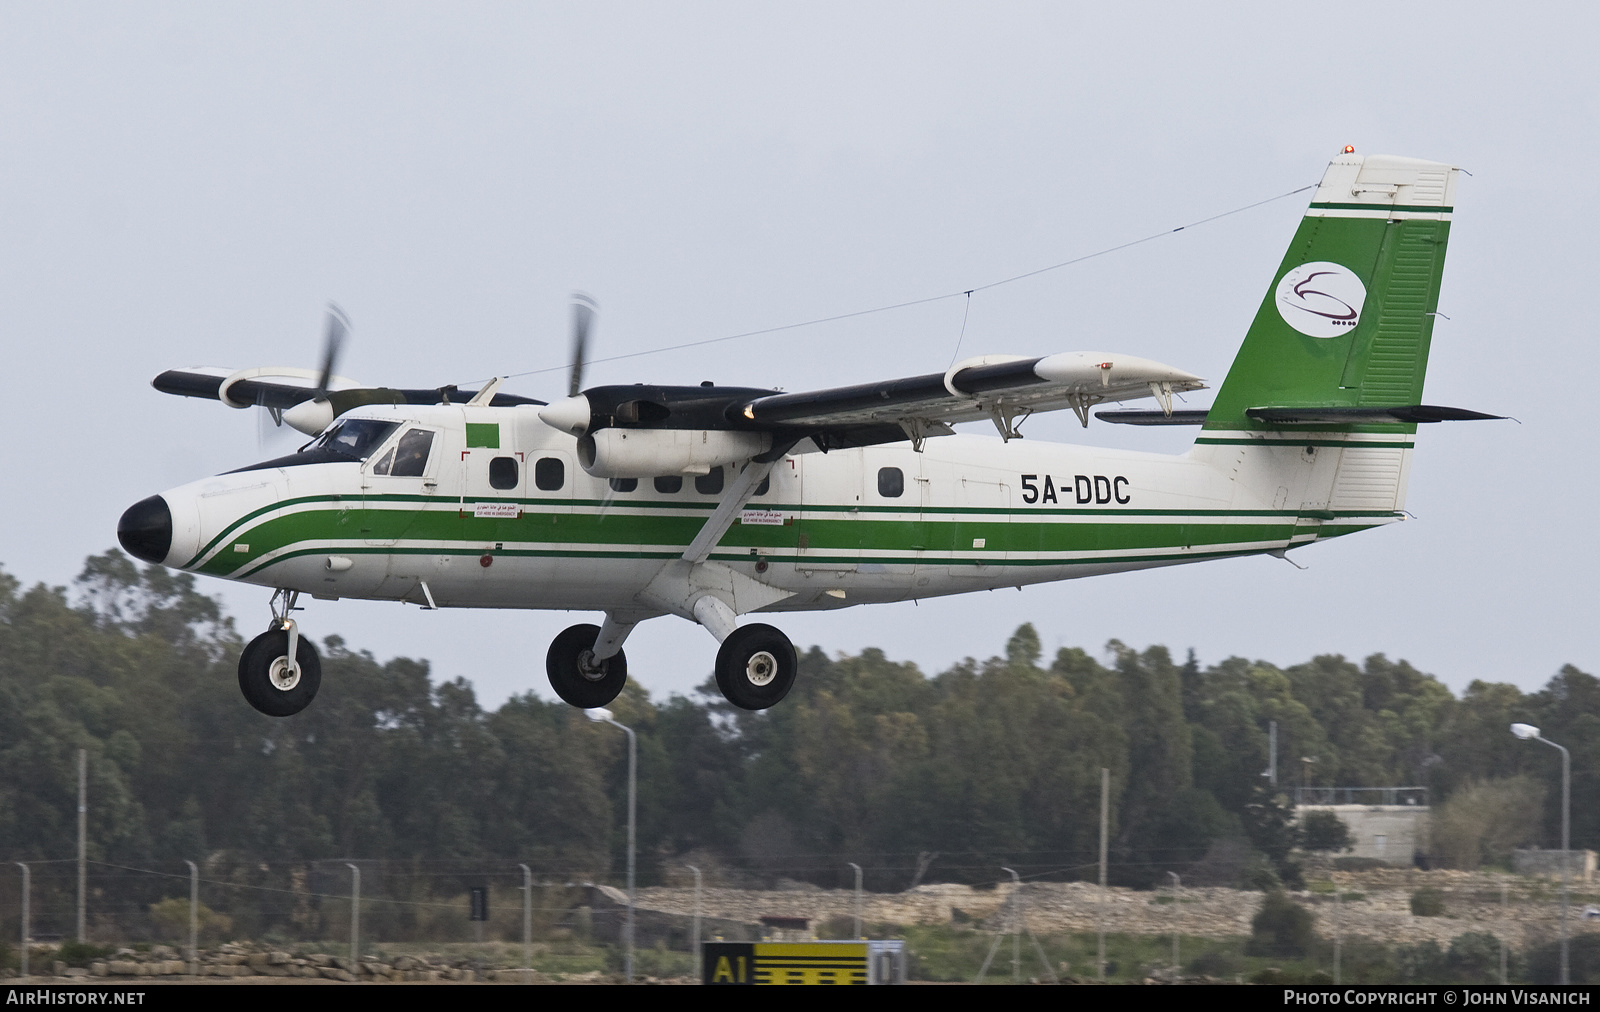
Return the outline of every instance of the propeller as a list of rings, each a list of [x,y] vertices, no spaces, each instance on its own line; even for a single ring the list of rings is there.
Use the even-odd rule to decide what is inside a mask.
[[[344,311],[336,304],[329,301],[326,314],[327,325],[324,342],[322,366],[318,377],[316,399],[326,398],[334,370],[350,328],[349,320]]]
[[[596,302],[589,296],[582,293],[574,293],[572,297],[572,345],[569,396],[576,396],[581,388],[583,374],[589,337],[598,307]]]
[[[334,405],[330,387],[336,376],[335,369],[350,330],[350,319],[337,304],[329,301],[326,311],[326,325],[321,366],[317,374],[313,397],[274,415],[274,422],[281,425],[285,421],[300,432],[314,435],[324,430],[342,410],[347,410],[351,404]]]

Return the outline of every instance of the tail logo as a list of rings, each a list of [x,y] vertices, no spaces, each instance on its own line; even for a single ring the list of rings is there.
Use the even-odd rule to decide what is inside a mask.
[[[1304,264],[1289,271],[1278,284],[1275,295],[1276,308],[1287,324],[1300,333],[1317,338],[1330,338],[1351,332],[1357,325],[1366,296],[1366,289],[1360,278],[1347,268],[1335,263],[1320,261]]]

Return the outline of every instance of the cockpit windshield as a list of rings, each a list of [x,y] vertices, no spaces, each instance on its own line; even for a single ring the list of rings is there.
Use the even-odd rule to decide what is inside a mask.
[[[364,461],[399,427],[399,423],[374,419],[355,418],[340,421],[321,436],[302,452],[331,451],[357,460]]]

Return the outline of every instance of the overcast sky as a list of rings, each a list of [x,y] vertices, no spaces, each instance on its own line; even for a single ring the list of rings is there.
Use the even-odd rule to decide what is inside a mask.
[[[596,356],[626,354],[973,288],[1313,184],[1341,145],[1463,166],[1425,401],[1514,415],[1522,422],[1445,423],[1419,432],[1407,504],[1417,520],[1296,552],[1307,571],[1261,557],[776,621],[800,645],[853,653],[874,644],[933,673],[964,657],[995,654],[1018,622],[1033,621],[1047,647],[1164,644],[1212,663],[1235,653],[1290,665],[1320,653],[1403,657],[1459,690],[1479,678],[1538,688],[1565,663],[1600,672],[1596,624],[1595,323],[1598,9],[1592,4],[1029,4],[68,4],[7,2],[0,12],[0,330],[8,388],[0,406],[9,439],[0,564],[25,582],[69,583],[87,555],[113,546],[118,515],[140,497],[282,451],[250,412],[155,393],[149,379],[177,365],[315,365],[326,300],[339,301],[355,324],[341,372],[372,384],[430,386],[564,365],[568,292],[581,288],[600,301]],[[1304,193],[1130,249],[972,296],[962,354],[1117,349],[1221,380],[1306,205]],[[803,389],[945,369],[955,351],[965,305],[959,297],[843,322],[594,366],[589,383],[702,381]],[[419,612],[396,604],[314,602],[301,623],[379,655],[429,657],[437,676],[470,678],[488,706],[529,688],[549,696],[542,665],[548,639],[582,613]],[[709,676],[716,644],[705,631],[670,616],[642,625],[627,645],[631,672],[655,694],[689,690]],[[1149,431],[1035,418],[1027,435],[1180,452],[1194,430]],[[204,580],[251,634],[267,622],[266,591]],[[548,398],[565,389],[560,371],[511,380],[506,389]]]

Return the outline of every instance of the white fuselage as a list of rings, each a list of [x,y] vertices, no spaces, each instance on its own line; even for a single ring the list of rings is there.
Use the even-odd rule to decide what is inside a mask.
[[[1023,585],[1249,553],[1274,551],[1399,519],[1410,446],[1347,433],[1316,439],[1302,433],[1211,441],[1176,456],[965,435],[928,439],[919,453],[906,443],[783,456],[695,576],[737,613],[831,608]],[[364,461],[259,468],[212,477],[165,492],[174,519],[168,566],[328,598],[387,599],[449,607],[662,611],[639,597],[642,589],[683,552],[719,501],[720,475],[641,476],[631,490],[580,469],[573,437],[542,423],[533,407],[367,406],[348,415],[404,423]],[[432,448],[421,475],[397,477],[375,473],[379,458],[411,427],[433,431]]]

